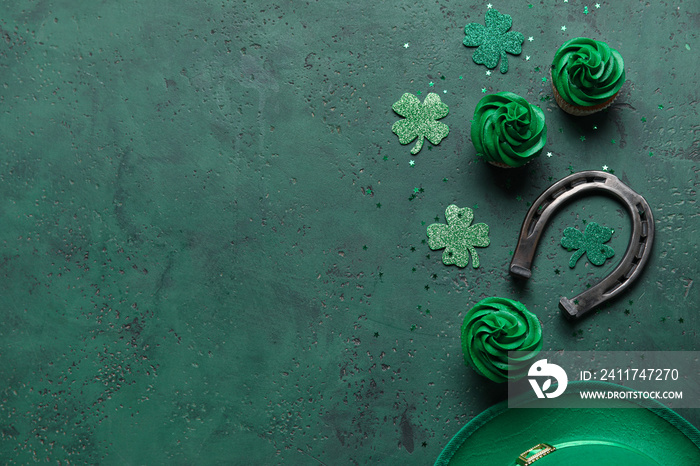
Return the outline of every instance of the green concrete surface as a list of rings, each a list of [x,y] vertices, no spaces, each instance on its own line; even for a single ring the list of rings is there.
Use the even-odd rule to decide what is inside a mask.
[[[409,1],[18,0],[0,2],[0,222],[0,378],[0,461],[4,464],[299,464],[303,465],[430,464],[463,424],[505,396],[505,390],[463,366],[459,338],[460,321],[469,307],[487,295],[519,299],[542,320],[545,350],[699,350],[698,228],[700,224],[696,195],[699,169],[698,65],[700,9],[698,1],[600,1],[600,8],[582,1],[492,2],[526,38],[521,56],[509,56],[509,73],[487,75],[461,43],[466,22],[483,22],[487,1]],[[653,255],[642,278],[623,296],[589,318],[573,324],[563,320],[556,303],[610,273],[624,253],[631,227],[623,207],[608,197],[585,197],[557,214],[543,238],[529,283],[514,282],[506,272],[528,204],[552,182],[573,172],[605,166],[649,201],[657,221]],[[550,133],[544,155],[521,169],[499,170],[477,160],[469,136],[469,121],[483,90],[518,92],[543,108]],[[606,41],[624,55],[628,81],[610,110],[583,119],[566,116],[551,98],[548,67],[559,44],[578,35]],[[480,269],[448,267],[424,243],[426,227],[452,203],[475,208],[475,221],[490,225],[491,246],[480,250]],[[437,147],[427,143],[415,158],[390,130],[397,117],[390,107],[405,92],[438,92],[449,108],[450,134]],[[568,268],[569,253],[558,244],[564,227],[583,227],[586,220],[614,228],[615,258],[598,269],[581,260],[574,270]],[[698,411],[679,411],[698,427]]]

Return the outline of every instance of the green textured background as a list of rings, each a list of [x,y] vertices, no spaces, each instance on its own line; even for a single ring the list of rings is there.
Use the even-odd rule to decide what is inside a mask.
[[[505,76],[476,65],[461,42],[466,22],[482,22],[487,2],[453,1],[114,1],[20,0],[0,3],[0,221],[0,378],[0,457],[3,463],[55,462],[125,464],[429,464],[461,425],[502,397],[504,391],[463,366],[458,330],[466,310],[482,297],[495,295],[519,299],[543,321],[545,349],[606,350],[659,349],[699,350],[697,265],[699,214],[696,199],[699,166],[698,63],[699,2],[601,1],[600,9],[579,0],[538,2],[494,1],[494,7],[513,16],[514,29],[529,37]],[[514,283],[506,271],[529,200],[572,170],[599,169],[604,165],[646,198],[655,212],[657,237],[647,271],[626,295],[590,318],[571,325],[560,316],[556,303],[611,271],[625,250],[630,226],[622,207],[609,198],[584,198],[556,217],[545,234],[529,283]],[[469,121],[482,90],[517,92],[546,110],[551,158],[544,156],[519,170],[502,171],[477,161],[469,137]],[[624,56],[628,81],[611,110],[585,119],[570,118],[556,107],[547,77],[552,54],[566,39],[582,35],[608,42]],[[475,221],[491,225],[491,246],[480,250],[480,269],[448,267],[423,242],[426,227],[451,203],[475,208]],[[390,107],[404,92],[438,92],[450,108],[448,138],[413,157],[389,129],[398,118]],[[615,259],[602,267],[567,267],[569,254],[557,244],[566,226],[583,227],[583,219],[614,227]],[[699,426],[696,410],[681,412]],[[409,201],[415,187],[425,190]]]

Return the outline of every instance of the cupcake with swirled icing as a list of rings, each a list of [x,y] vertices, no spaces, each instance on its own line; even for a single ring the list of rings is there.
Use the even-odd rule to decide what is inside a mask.
[[[541,154],[546,143],[547,129],[543,112],[538,106],[530,104],[522,97],[511,92],[500,92],[485,96],[480,100],[475,109],[471,129],[471,138],[478,156],[495,166],[506,168],[520,167]]]
[[[523,377],[542,347],[542,332],[539,320],[520,302],[505,298],[491,297],[478,302],[466,315],[461,330],[462,347],[465,363],[487,378],[499,383]],[[508,359],[508,351],[519,351],[516,358]]]
[[[579,37],[565,42],[557,51],[554,57],[551,70],[552,84],[555,98],[560,107],[567,113],[578,116],[586,116],[606,108],[612,104],[625,81],[624,61],[619,52],[603,42]]]

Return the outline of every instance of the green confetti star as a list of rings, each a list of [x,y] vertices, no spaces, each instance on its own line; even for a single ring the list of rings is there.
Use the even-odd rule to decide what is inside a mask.
[[[443,181],[444,182],[448,182],[448,178],[443,178],[442,182]]]
[[[658,107],[658,109],[662,109],[665,107],[663,105],[659,104]]]
[[[525,39],[522,33],[512,31],[508,32],[512,25],[512,19],[510,15],[502,14],[494,9],[489,9],[485,16],[485,26],[478,23],[470,23],[465,26],[465,36],[463,43],[466,47],[478,47],[471,57],[476,64],[483,64],[490,69],[494,68],[501,62],[500,69],[501,73],[506,73],[508,69],[507,53],[518,55],[522,52],[521,46]]]
[[[429,239],[428,244],[431,250],[435,250],[445,248],[441,259],[445,265],[455,264],[459,267],[466,267],[471,254],[473,268],[478,268],[480,263],[475,247],[486,247],[490,244],[488,224],[482,223],[471,225],[473,218],[473,211],[468,208],[460,208],[455,205],[449,205],[445,212],[447,224],[433,224],[428,227],[427,234]]]
[[[547,82],[547,78],[545,77],[544,77],[540,80],[544,83],[545,82]]]
[[[606,260],[614,256],[615,252],[610,246],[603,244],[611,239],[614,230],[610,228],[604,227],[594,222],[589,222],[584,232],[570,226],[564,230],[561,245],[569,250],[577,250],[570,259],[569,264],[569,268],[574,268],[578,260],[585,254],[589,260],[593,265],[600,266],[604,264]]]
[[[418,138],[415,147],[411,149],[411,153],[415,155],[421,150],[425,138],[433,144],[439,144],[443,138],[449,134],[449,128],[446,124],[435,121],[446,116],[449,111],[448,106],[441,102],[439,95],[434,93],[429,93],[422,104],[413,94],[405,93],[399,101],[393,104],[392,109],[399,115],[405,118],[394,123],[392,130],[399,138],[401,144],[407,144]]]
[[[377,203],[376,206],[377,208],[381,208],[381,203]]]
[[[641,120],[642,122],[646,122],[647,121],[646,117],[642,117]]]
[[[372,194],[372,190],[369,188],[366,190],[366,194],[370,195]]]
[[[482,93],[486,93],[487,91],[487,89],[486,88],[482,88]]]
[[[582,142],[586,140],[585,136],[581,136],[580,139]]]

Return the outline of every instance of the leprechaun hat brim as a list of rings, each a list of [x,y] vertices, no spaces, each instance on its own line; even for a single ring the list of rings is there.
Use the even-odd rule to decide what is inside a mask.
[[[435,466],[481,466],[517,466],[519,455],[542,443],[552,446],[556,449],[529,464],[533,466],[565,465],[570,466],[619,466],[626,465],[645,466],[649,465],[684,466],[700,463],[700,431],[675,412],[656,401],[616,400],[610,404],[615,408],[542,408],[538,407],[554,400],[530,401],[520,408],[507,408],[507,401],[495,405],[471,420],[453,437],[437,459]],[[568,391],[557,399],[559,406],[575,406],[580,390],[626,390],[622,386],[603,382],[571,382]],[[538,450],[546,453],[542,446]]]

